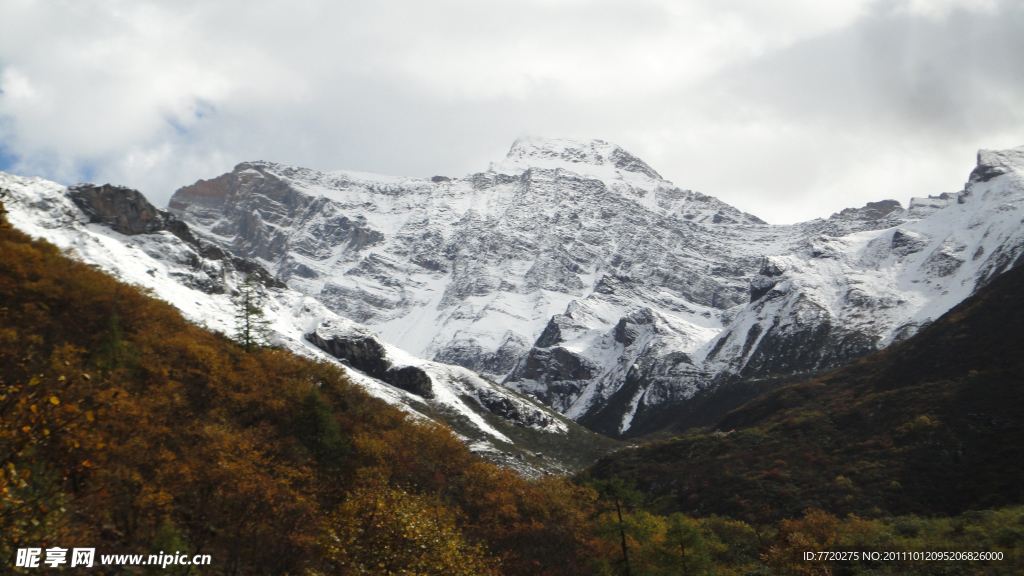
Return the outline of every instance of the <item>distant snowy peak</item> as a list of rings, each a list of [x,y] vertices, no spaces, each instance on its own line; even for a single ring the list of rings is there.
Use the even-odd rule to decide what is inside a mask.
[[[510,172],[532,168],[561,168],[580,173],[598,172],[600,176],[627,175],[642,175],[650,180],[663,181],[663,177],[642,160],[616,145],[602,140],[581,141],[570,139],[538,138],[520,138],[514,142],[505,159],[492,167],[497,171]]]

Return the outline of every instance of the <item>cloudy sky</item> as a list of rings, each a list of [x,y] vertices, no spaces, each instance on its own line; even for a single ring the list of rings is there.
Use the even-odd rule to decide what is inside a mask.
[[[239,161],[263,159],[323,170],[350,169],[411,176],[459,176],[487,169],[520,136],[598,138],[621,144],[678,185],[711,194],[776,224],[806,220],[869,201],[958,191],[973,166],[976,149],[1024,146],[1024,3],[1019,0],[370,0],[223,0],[2,0],[0,14],[0,170],[70,183],[84,180],[124,184],[139,189],[162,206],[177,187],[227,172]]]

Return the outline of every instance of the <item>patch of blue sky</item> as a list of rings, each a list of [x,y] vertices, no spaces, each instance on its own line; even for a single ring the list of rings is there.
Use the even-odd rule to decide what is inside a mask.
[[[98,166],[92,163],[85,163],[77,167],[77,173],[80,182],[94,182],[98,167]]]
[[[19,156],[12,151],[10,149],[7,145],[0,143],[0,171],[11,173],[15,168],[20,160]]]
[[[215,115],[217,111],[213,103],[202,99],[195,99],[191,113],[191,118],[187,114],[183,117],[170,115],[166,117],[166,121],[175,131],[178,136],[188,136],[191,131],[191,127],[194,123],[211,117]]]
[[[11,148],[10,141],[12,138],[13,130],[12,126],[13,122],[13,118],[6,116],[0,115],[0,171],[9,172],[19,163],[20,158]],[[0,90],[0,97],[1,99],[4,91]]]

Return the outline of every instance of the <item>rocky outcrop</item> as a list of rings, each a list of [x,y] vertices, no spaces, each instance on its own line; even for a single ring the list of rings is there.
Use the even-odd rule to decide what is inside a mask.
[[[861,208],[847,208],[836,214],[833,214],[832,218],[840,218],[852,220],[878,220],[889,216],[898,211],[902,211],[902,206],[900,202],[892,199],[875,202],[870,202]]]
[[[581,166],[610,167],[627,172],[638,173],[652,179],[661,180],[661,176],[652,168],[642,160],[614,144],[599,140],[584,141],[544,139],[519,138],[512,146],[506,157],[506,163],[520,162],[532,166],[542,165],[546,163],[569,166],[576,165]]]
[[[312,171],[259,162],[241,163],[232,172],[210,180],[203,180],[177,190],[168,206],[169,212],[181,216],[201,229],[207,228],[219,237],[233,238],[226,248],[238,255],[278,263],[282,278],[287,280],[298,270],[300,277],[315,277],[319,275],[313,268],[302,264],[306,260],[316,262],[336,257],[337,253],[355,255],[381,242],[385,235],[368,226],[364,217],[351,218],[340,212],[337,205],[323,197],[312,196],[295,187],[295,180],[318,179],[325,175]],[[303,232],[295,236],[289,232],[298,228]]]
[[[284,288],[285,284],[273,276],[260,264],[250,259],[233,256],[211,242],[196,237],[187,224],[169,212],[157,209],[138,190],[107,184],[100,186],[89,183],[82,183],[68,187],[66,195],[94,223],[98,223],[127,236],[154,234],[165,231],[172,233],[193,249],[194,253],[188,256],[187,263],[195,270],[217,271],[213,274],[190,274],[184,283],[209,293],[223,293],[227,289],[222,277],[225,273],[236,271],[270,288]],[[210,267],[203,261],[220,261],[216,266]]]
[[[962,192],[956,193],[943,193],[936,195],[930,195],[926,197],[915,197],[911,198],[907,211],[908,217],[913,218],[925,218],[940,210],[944,209],[954,203],[959,203],[959,198]]]
[[[500,394],[492,390],[482,390],[478,391],[477,397],[481,405],[490,412],[520,426],[545,428],[553,424],[554,418],[533,406],[521,401],[515,401],[507,395]]]
[[[383,374],[382,380],[398,388],[428,399],[434,397],[433,386],[431,378],[420,368],[413,366],[405,366],[403,367],[390,369]]]
[[[102,224],[124,235],[151,234],[167,229],[167,219],[165,213],[157,209],[138,191],[124,187],[107,184],[99,186],[89,183],[83,183],[70,186],[67,191],[68,197],[89,217],[91,222]]]
[[[512,370],[523,356],[530,348],[530,343],[519,335],[510,331],[505,334],[501,344],[496,351],[486,350],[475,338],[454,340],[438,351],[434,357],[434,361],[463,366],[499,381]]]
[[[784,264],[771,259],[772,258],[765,257],[757,276],[751,279],[750,288],[750,302],[755,302],[770,292],[778,283],[786,268]]]
[[[306,335],[306,339],[328,354],[369,375],[408,392],[429,399],[434,397],[432,380],[422,369],[412,366],[395,367],[387,357],[385,348],[375,336],[364,331],[355,330],[344,333],[320,328]]]
[[[596,368],[584,358],[565,348],[559,347],[552,348],[532,348],[521,365],[510,377],[510,379],[529,379],[541,382],[572,381],[589,381],[594,375]]]

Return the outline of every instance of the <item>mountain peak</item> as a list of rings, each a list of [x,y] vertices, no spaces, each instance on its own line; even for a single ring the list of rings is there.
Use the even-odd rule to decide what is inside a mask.
[[[587,168],[599,167],[625,172],[641,174],[653,179],[662,180],[661,176],[646,163],[617,145],[599,139],[587,140],[579,140],[564,138],[551,138],[521,137],[514,142],[500,167],[505,168],[539,167],[546,168],[564,168],[576,171],[588,171]]]

